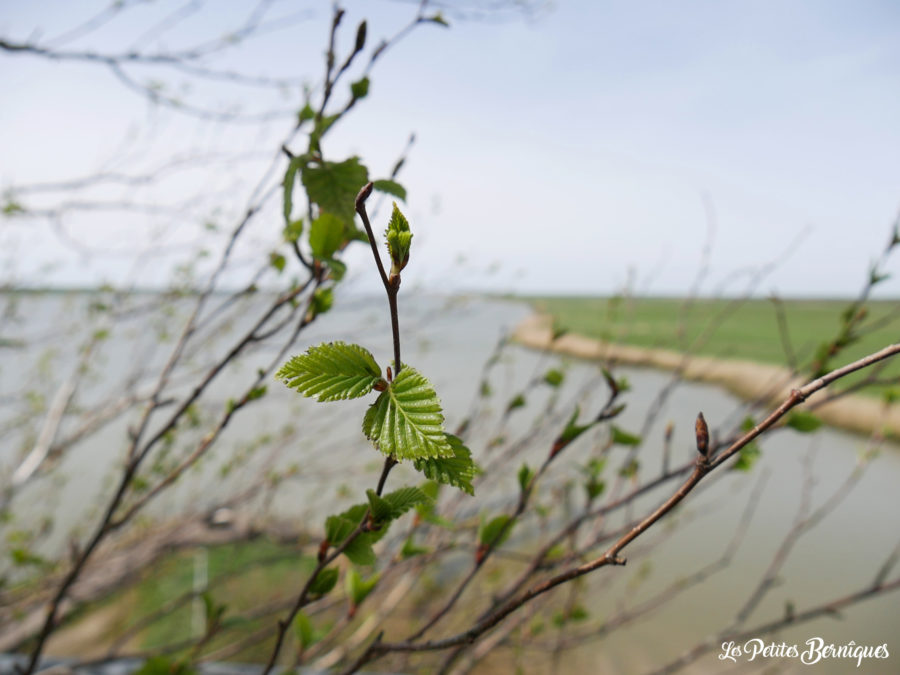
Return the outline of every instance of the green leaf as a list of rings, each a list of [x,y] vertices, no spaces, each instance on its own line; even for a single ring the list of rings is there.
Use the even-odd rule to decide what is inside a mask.
[[[373,181],[374,190],[394,196],[406,202],[407,192],[405,188],[394,180],[388,179],[381,179]]]
[[[309,150],[316,153],[320,152],[320,139],[341,116],[338,114],[327,116],[323,116],[315,120],[315,125],[309,135]]]
[[[526,400],[523,394],[518,394],[510,401],[508,405],[506,410],[506,414],[508,414],[512,411],[519,408],[526,406]]]
[[[481,545],[485,547],[496,547],[501,545],[509,536],[513,527],[508,525],[511,519],[509,515],[501,515],[482,525],[479,532],[479,540]]]
[[[605,490],[606,485],[605,481],[599,480],[595,478],[590,478],[585,484],[585,490],[589,501],[592,501],[601,495]]]
[[[357,570],[351,568],[345,577],[345,590],[353,605],[357,606],[362,603],[375,587],[379,579],[379,574],[372,575],[369,579],[363,580]]]
[[[366,490],[371,510],[376,522],[390,521],[398,518],[418,504],[431,502],[430,498],[417,487],[405,487],[380,497],[372,490]]]
[[[577,419],[580,413],[580,407],[576,406],[565,427],[560,436],[560,441],[566,444],[570,443],[576,439],[582,434],[593,426],[596,422],[591,422],[585,425],[577,425]]]
[[[303,218],[291,221],[285,226],[282,235],[286,242],[295,242],[299,240],[304,228],[304,223]]]
[[[370,82],[369,77],[364,77],[359,80],[351,84],[351,93],[354,99],[360,99],[364,98],[368,95]]]
[[[315,117],[315,112],[309,103],[306,103],[303,107],[298,114],[298,122],[302,123]]]
[[[314,292],[310,306],[313,317],[323,314],[330,310],[333,304],[333,289],[329,287],[325,288],[320,287]]]
[[[449,22],[444,18],[441,12],[438,12],[433,15],[426,18],[426,22],[427,21],[446,27],[450,26]]]
[[[309,587],[309,594],[313,596],[323,596],[330,592],[336,584],[339,576],[339,570],[335,567],[322,569],[312,581]]]
[[[271,252],[269,256],[270,266],[277,270],[280,274],[284,269],[286,264],[286,260],[284,256],[276,252]]]
[[[611,426],[612,442],[615,444],[630,446],[635,446],[641,444],[641,437],[624,431],[616,426]]]
[[[807,411],[794,409],[789,413],[786,422],[787,426],[794,429],[799,432],[803,433],[807,433],[815,431],[822,425],[822,421],[813,414]]]
[[[293,623],[294,632],[297,640],[304,649],[309,647],[316,643],[319,639],[309,618],[304,612],[300,611],[296,616]]]
[[[336,282],[341,281],[345,275],[347,270],[347,266],[343,261],[332,258],[324,262],[330,270],[331,278]]]
[[[761,455],[761,450],[756,442],[750,442],[739,451],[738,458],[729,469],[736,471],[748,472],[752,467]]]
[[[289,387],[308,397],[317,397],[319,401],[330,401],[360,397],[369,393],[381,379],[381,372],[371,353],[358,345],[339,342],[319,344],[311,348],[304,354],[292,357],[277,373],[275,377]]]
[[[392,262],[392,273],[396,273],[403,269],[408,262],[412,236],[407,219],[400,211],[395,201],[393,207],[391,218],[385,233],[388,249]]]
[[[564,374],[560,370],[556,369],[551,369],[546,372],[543,378],[544,382],[550,386],[555,388],[560,386],[564,379]]]
[[[328,212],[323,212],[311,223],[309,238],[310,245],[313,255],[320,260],[327,260],[332,258],[334,254],[340,247],[344,240],[344,225],[340,218]]]
[[[26,547],[16,547],[11,550],[9,554],[15,566],[26,566],[30,565],[43,566],[48,562],[43,558]]]
[[[415,459],[431,457],[454,457],[454,452],[446,437],[442,426],[444,419],[439,399],[427,379],[414,369],[406,365],[367,411],[363,423],[363,431],[382,453],[401,459]]]
[[[401,558],[406,559],[428,553],[430,549],[415,544],[412,534],[405,541],[401,551]]]
[[[360,189],[368,182],[368,172],[365,166],[361,165],[358,157],[353,157],[343,162],[323,162],[307,164],[303,169],[301,178],[310,200],[319,206],[320,210],[331,213],[338,217],[347,229],[353,225],[355,210],[355,198]]]
[[[286,224],[291,224],[291,217],[293,206],[293,192],[297,170],[300,166],[300,161],[296,158],[292,158],[289,162],[283,181],[283,213]]]
[[[372,546],[377,539],[369,533],[363,533],[355,539],[344,549],[343,554],[352,562],[358,565],[371,565],[375,563],[377,559]]]
[[[431,458],[422,458],[414,460],[414,467],[428,478],[434,481],[456,487],[470,495],[474,495],[474,489],[472,481],[478,469],[471,458],[471,452],[462,442],[459,438],[450,434],[444,434],[453,454],[451,457]]]
[[[362,521],[368,511],[368,506],[365,504],[359,504],[351,507],[342,513],[327,517],[325,525],[326,537],[329,543],[334,546],[340,545],[355,529]]]
[[[523,493],[527,489],[531,481],[535,474],[528,465],[523,463],[519,471],[517,476],[520,489]]]
[[[266,395],[267,391],[267,386],[263,385],[264,386],[255,387],[248,392],[246,396],[246,401],[251,401],[259,399]]]
[[[325,526],[326,538],[332,546],[340,546],[358,527],[369,512],[368,504],[359,504],[351,507],[343,513],[327,517]],[[360,565],[367,565],[374,564],[376,558],[372,545],[386,533],[387,529],[385,526],[380,532],[362,532],[346,547],[343,553],[354,563]]]

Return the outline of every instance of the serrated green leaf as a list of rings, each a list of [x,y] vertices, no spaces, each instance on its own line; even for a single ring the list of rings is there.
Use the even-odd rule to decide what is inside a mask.
[[[365,599],[374,589],[379,579],[379,574],[372,575],[369,579],[363,580],[357,570],[351,568],[345,576],[345,589],[349,598],[354,606],[361,604]]]
[[[508,538],[511,533],[512,527],[508,525],[511,519],[509,515],[502,515],[494,518],[481,527],[479,533],[479,540],[481,545],[485,547],[499,547]]]
[[[310,247],[314,257],[320,260],[329,260],[340,247],[344,240],[344,225],[341,219],[331,213],[322,211],[311,224],[309,238]]]
[[[439,399],[427,379],[414,369],[406,365],[367,411],[363,423],[363,431],[382,453],[400,459],[413,459],[455,456],[453,450],[448,442],[442,426],[444,419]]]
[[[792,410],[788,415],[785,423],[788,427],[792,428],[801,433],[808,433],[816,430],[822,425],[822,421],[812,413],[802,410]]]
[[[430,498],[417,487],[405,487],[385,495],[379,497],[374,490],[367,490],[368,497],[371,511],[376,522],[390,521],[398,518],[418,504],[431,502]]]
[[[450,434],[444,434],[453,454],[449,457],[433,458],[422,458],[414,460],[414,467],[428,478],[438,482],[459,488],[470,495],[474,495],[474,489],[472,481],[478,469],[471,458],[471,452],[460,439]],[[436,495],[431,499],[436,499]]]
[[[612,425],[611,428],[612,443],[616,444],[630,446],[635,446],[641,444],[641,437],[624,431],[616,426]]]
[[[359,80],[351,83],[351,93],[354,99],[362,99],[366,97],[369,91],[370,81],[368,77],[364,77]]]
[[[394,180],[388,179],[381,179],[373,181],[374,190],[394,196],[406,202],[407,192],[405,188]]]
[[[309,586],[309,594],[313,596],[323,596],[330,592],[336,584],[339,576],[339,570],[333,567],[320,570]]]
[[[392,273],[397,273],[405,267],[408,261],[412,236],[407,219],[400,211],[397,204],[393,202],[392,214],[385,235],[389,254],[392,261]]]
[[[381,497],[373,490],[369,489],[367,493],[368,500],[373,519],[377,523],[383,523],[393,519],[393,510],[388,502]]]
[[[543,381],[550,386],[555,388],[560,386],[564,380],[564,376],[563,372],[557,369],[551,369],[546,372],[544,376]]]
[[[301,178],[310,200],[323,211],[333,214],[339,218],[347,229],[353,226],[355,210],[355,198],[361,187],[368,183],[368,171],[360,162],[358,157],[353,157],[343,162],[324,162],[307,164],[302,171]]]
[[[306,353],[292,358],[277,372],[275,377],[291,388],[308,397],[317,397],[319,401],[330,401],[360,397],[370,392],[381,379],[380,369],[369,351],[357,345],[340,342],[333,342],[318,345],[309,349]]]

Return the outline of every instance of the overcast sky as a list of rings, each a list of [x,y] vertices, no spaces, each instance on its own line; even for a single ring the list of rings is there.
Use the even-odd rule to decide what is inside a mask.
[[[508,14],[486,21],[455,20],[451,29],[423,25],[386,57],[373,74],[370,96],[336,132],[326,149],[334,159],[357,152],[377,175],[386,174],[411,131],[418,137],[401,179],[410,191],[406,209],[417,237],[408,276],[427,287],[609,294],[632,278],[637,291],[653,294],[685,293],[696,278],[705,243],[711,241],[710,264],[703,290],[741,292],[748,279],[739,273],[780,261],[760,283],[758,292],[814,296],[853,295],[884,245],[900,204],[900,4],[891,0],[773,2],[560,2],[532,17]],[[181,147],[212,152],[218,147],[269,156],[291,121],[274,121],[268,129],[204,125],[165,111],[149,112],[147,103],[99,65],[69,65],[0,53],[0,148],[0,186],[79,176],[109,165],[129,142],[154,159]],[[272,32],[215,64],[317,82],[330,12],[327,2],[273,2],[271,18],[310,10],[287,30]],[[1,224],[6,266],[23,279],[88,284],[126,274],[125,256],[78,257],[47,223],[9,221]],[[46,41],[94,14],[105,2],[0,2],[0,37]],[[159,0],[66,47],[111,51],[129,47],[158,18],[188,3]],[[243,20],[251,3],[217,0],[152,47],[174,47],[217,35]],[[393,32],[416,11],[414,3],[350,2],[343,48],[350,46],[356,21],[368,17],[370,40]],[[237,208],[264,163],[251,175],[231,175],[229,166],[171,187],[177,192],[204,185],[228,207]],[[124,247],[137,235],[97,213],[91,221],[73,220],[74,236]],[[263,230],[251,237],[246,254],[272,246]],[[271,105],[289,110],[299,102],[299,88]],[[188,97],[203,90],[189,90],[172,74],[166,84]],[[170,225],[167,243],[193,237]],[[882,293],[900,294],[900,280],[891,280]],[[247,109],[256,109],[255,90],[246,90]],[[370,265],[359,250],[352,259]],[[888,266],[900,273],[900,259]]]

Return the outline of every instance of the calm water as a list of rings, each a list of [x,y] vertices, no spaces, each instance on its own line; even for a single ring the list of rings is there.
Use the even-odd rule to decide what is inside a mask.
[[[755,488],[762,490],[753,519],[730,565],[648,618],[567,655],[563,672],[639,672],[668,661],[730,621],[764,573],[797,514],[807,475],[813,475],[812,508],[826,500],[852,471],[867,439],[827,429],[805,436],[786,429],[764,439],[762,458],[749,474],[724,473],[691,496],[671,519],[626,550],[629,565],[589,575],[591,619],[614,617],[621,609],[634,607],[719,558],[727,548]],[[269,500],[254,500],[248,508],[319,523],[322,515],[353,501],[373,480],[381,464],[358,430],[366,402],[313,404],[273,381],[264,400],[235,419],[215,449],[189,476],[150,508],[160,518],[207,507],[264,472],[295,465],[299,472]],[[798,610],[856,590],[871,580],[900,538],[900,450],[885,446],[841,506],[799,540],[778,577],[780,583],[747,621],[749,627],[783,616],[788,601]],[[39,436],[43,412],[27,422],[29,410],[45,410],[62,383],[77,370],[81,337],[97,328],[85,321],[85,295],[23,297],[18,320],[5,320],[0,336],[32,347],[4,346],[0,352],[0,481],[7,482],[15,461]],[[528,313],[525,306],[497,301],[430,298],[401,304],[405,360],[428,376],[441,396],[451,430],[469,414],[485,363],[500,336]],[[130,416],[126,415],[75,447],[16,497],[13,521],[5,525],[2,535],[51,527],[35,548],[45,556],[55,555],[96,509],[122,459]],[[494,411],[477,426],[471,445],[482,465],[494,459],[487,440],[501,434],[512,439],[533,435],[531,421],[551,396],[546,386],[528,390],[528,404],[503,421],[499,417],[509,399],[550,366],[565,367],[566,379],[556,396],[552,414],[564,418],[580,398],[585,417],[602,404],[605,393],[594,366],[510,347],[490,376],[493,393],[485,404]],[[900,673],[900,603],[896,594],[874,599],[842,612],[842,620],[824,619],[787,631],[776,640],[801,644],[815,635],[835,644],[889,645],[891,659],[863,662],[832,661],[807,668],[795,661],[767,660],[765,666],[815,673]],[[164,334],[176,332],[183,307],[174,307],[169,318],[150,324],[138,319],[115,329],[96,351],[96,366],[78,386],[76,404],[84,407],[111,400],[123,385],[142,382],[167,356]],[[646,435],[639,457],[642,476],[652,477],[660,465],[663,428],[674,421],[673,465],[692,456],[692,421],[701,409],[712,425],[740,418],[741,403],[721,390],[684,382],[675,389]],[[294,353],[328,338],[354,340],[370,349],[382,365],[390,359],[390,335],[381,298],[346,300],[304,336]],[[640,430],[653,397],[669,380],[669,374],[639,369],[621,369],[633,387],[623,398],[629,405],[616,423],[630,432]],[[534,466],[542,460],[548,444],[541,437],[464,508],[499,510],[516,489],[515,473],[524,458]],[[199,410],[201,417],[220,413],[232,391],[276,354],[257,348],[225,372]],[[562,499],[559,488],[590,456],[603,434],[568,450],[542,488],[541,500]],[[200,370],[240,327],[234,326],[215,331],[205,349],[189,355],[191,366]],[[686,672],[720,672],[728,665],[714,658],[719,650]],[[638,509],[651,508],[669,493],[658,492],[635,504]],[[60,435],[77,431],[78,419],[64,419]],[[533,641],[552,645],[556,633],[550,628]],[[510,662],[499,652],[492,667],[505,668]],[[615,449],[608,465],[615,467],[625,452]],[[280,431],[289,426],[296,433],[279,442]],[[510,546],[527,547],[530,542],[512,539]],[[613,516],[610,528],[630,514]],[[525,648],[525,658],[542,658]],[[561,422],[547,432],[549,441]]]

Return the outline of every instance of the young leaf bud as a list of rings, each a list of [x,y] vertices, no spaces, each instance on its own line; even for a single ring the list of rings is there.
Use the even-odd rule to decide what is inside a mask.
[[[699,413],[695,423],[695,430],[697,450],[704,458],[708,458],[709,444],[709,431],[707,423],[702,413]]]
[[[355,52],[361,51],[364,47],[366,39],[367,27],[366,21],[364,20],[359,24],[356,36]]]
[[[370,181],[360,190],[355,200],[355,205],[357,212],[361,207],[370,196],[374,188],[374,183]]]

